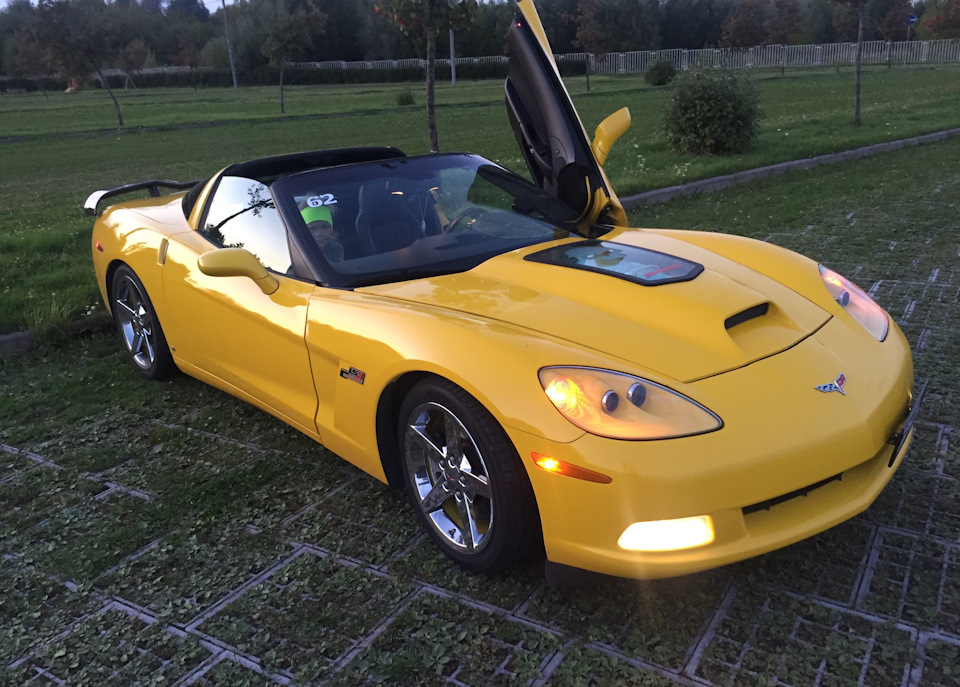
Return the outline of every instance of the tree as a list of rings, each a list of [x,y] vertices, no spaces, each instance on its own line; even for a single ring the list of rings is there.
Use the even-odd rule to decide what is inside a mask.
[[[173,63],[179,66],[186,67],[190,70],[191,79],[195,92],[197,89],[196,77],[194,71],[200,64],[201,54],[197,39],[192,35],[186,33],[180,35],[178,39],[179,49],[172,59]]]
[[[922,25],[932,39],[951,39],[960,38],[960,0],[936,0],[929,3],[923,14]]]
[[[850,12],[855,13],[858,19],[857,26],[857,39],[855,55],[855,98],[854,119],[857,126],[861,125],[861,87],[862,55],[862,46],[864,38],[864,33],[865,19],[868,5],[871,0],[836,0],[837,3],[842,6]]]
[[[149,51],[145,42],[141,38],[136,38],[126,45],[120,52],[117,59],[119,68],[123,70],[126,75],[125,89],[128,83],[133,83],[132,75],[136,73],[143,68]]]
[[[101,69],[117,54],[117,48],[105,15],[105,5],[99,0],[40,0],[37,7],[38,22],[37,34],[46,51],[51,63],[60,69],[63,77],[83,77],[91,71],[96,73],[114,104],[119,126],[124,125],[121,107]]]
[[[810,37],[810,42],[814,44],[836,43],[836,30],[834,24],[834,9],[829,0],[808,0],[804,7],[805,24]]]
[[[722,39],[722,26],[732,7],[729,0],[667,0],[662,6],[662,16],[660,27],[663,48],[668,49],[681,48],[698,49],[718,46]]]
[[[773,0],[770,13],[763,25],[765,33],[764,43],[778,45],[798,44],[803,31],[803,25],[799,0]]]
[[[658,49],[660,41],[660,15],[659,4],[654,0],[578,0],[576,14],[574,18],[577,28],[575,44],[583,50],[596,55],[611,52],[621,52]]]
[[[43,78],[50,69],[46,53],[41,44],[34,26],[29,26],[18,30],[15,36],[15,51],[13,57],[13,74],[34,80],[40,85],[45,97],[48,97],[43,82]]]
[[[426,54],[426,110],[429,145],[432,153],[440,152],[436,122],[435,99],[435,87],[436,77],[435,66],[437,37],[439,30],[464,28],[472,23],[477,6],[477,0],[412,0],[389,0],[382,5],[375,6],[375,12],[386,16],[409,38],[416,48],[424,47]],[[423,54],[419,48],[418,53]]]
[[[766,36],[764,25],[771,15],[772,10],[770,0],[739,0],[724,20],[722,28],[723,34],[722,43],[725,47],[748,48],[764,44]]]
[[[167,17],[175,17],[177,16],[188,19],[193,19],[201,22],[205,22],[209,20],[210,14],[205,5],[198,0],[170,0],[166,10]]]
[[[878,35],[885,41],[902,41],[907,39],[908,33],[908,28],[905,24],[905,18],[913,12],[913,8],[909,0],[892,0],[894,1],[880,4],[875,9],[875,16],[879,18],[876,27]]]
[[[266,39],[260,49],[269,60],[271,65],[280,65],[280,112],[285,114],[284,95],[284,69],[286,63],[302,56],[311,46],[315,37],[326,34],[327,16],[310,3],[305,7],[291,13],[282,5],[268,30]]]

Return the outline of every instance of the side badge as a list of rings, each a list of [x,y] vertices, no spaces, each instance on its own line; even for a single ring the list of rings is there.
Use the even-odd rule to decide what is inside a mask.
[[[829,392],[838,391],[843,395],[845,395],[844,387],[846,382],[845,374],[841,373],[837,377],[832,383],[819,385],[814,388],[824,393]]]
[[[365,380],[365,373],[354,367],[350,367],[349,369],[340,369],[340,375],[342,378],[350,380],[362,385]]]

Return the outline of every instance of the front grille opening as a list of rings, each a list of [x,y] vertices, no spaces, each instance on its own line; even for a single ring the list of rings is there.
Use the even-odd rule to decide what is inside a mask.
[[[770,509],[775,506],[786,502],[795,498],[806,496],[813,491],[833,482],[842,480],[842,472],[838,474],[794,491],[754,504],[743,507],[742,511],[744,515],[749,515],[753,513]]]

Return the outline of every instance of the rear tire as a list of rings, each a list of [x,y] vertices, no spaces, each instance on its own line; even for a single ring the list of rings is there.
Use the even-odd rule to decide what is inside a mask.
[[[115,324],[128,357],[135,370],[147,379],[158,380],[171,376],[177,370],[152,303],[142,283],[133,270],[126,265],[121,265],[114,272],[111,284],[111,307]]]
[[[542,537],[536,502],[530,482],[513,445],[500,425],[480,403],[461,388],[446,380],[431,377],[413,387],[402,404],[399,416],[398,435],[405,484],[420,522],[443,553],[468,570],[483,573],[497,572],[542,552]]]

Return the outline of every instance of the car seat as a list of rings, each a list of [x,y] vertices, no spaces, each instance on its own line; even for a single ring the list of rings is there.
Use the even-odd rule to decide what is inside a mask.
[[[390,194],[385,183],[369,183],[362,186],[359,193],[359,211],[356,221],[357,234],[365,252],[369,254],[374,254],[398,250],[408,246],[423,236],[420,223],[410,211],[402,195]]]

